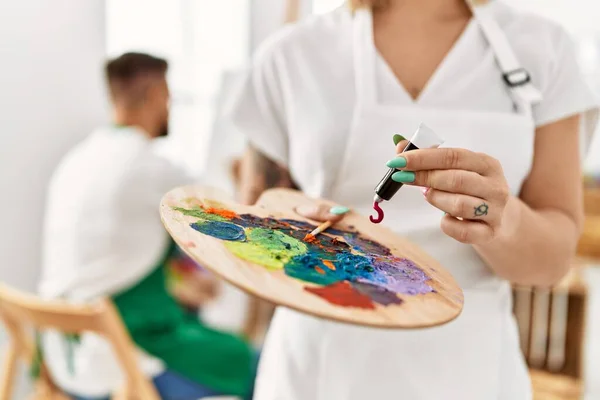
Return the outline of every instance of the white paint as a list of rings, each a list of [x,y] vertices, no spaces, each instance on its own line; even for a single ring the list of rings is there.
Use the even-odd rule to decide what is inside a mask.
[[[104,4],[102,0],[73,1],[69,0],[21,0],[0,2],[0,57],[2,64],[0,75],[0,122],[2,143],[0,147],[0,209],[2,213],[2,229],[0,233],[0,252],[2,259],[0,266],[0,280],[28,290],[34,288],[38,274],[40,259],[40,236],[46,187],[49,178],[58,161],[69,148],[85,136],[104,119],[105,101],[101,70],[104,57]]]

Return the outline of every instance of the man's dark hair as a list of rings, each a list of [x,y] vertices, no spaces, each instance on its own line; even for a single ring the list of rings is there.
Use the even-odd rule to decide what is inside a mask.
[[[168,64],[166,60],[144,53],[128,52],[114,59],[108,61],[105,66],[105,74],[111,95],[113,99],[123,94],[134,97],[130,100],[133,100],[140,95],[137,85],[139,78],[155,75],[163,75],[167,72]]]

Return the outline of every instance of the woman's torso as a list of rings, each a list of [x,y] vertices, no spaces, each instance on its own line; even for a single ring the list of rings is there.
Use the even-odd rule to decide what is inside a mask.
[[[357,138],[355,128],[360,89],[355,84],[352,16],[346,11],[340,10],[334,14],[317,18],[287,32],[272,55],[286,73],[280,75],[289,145],[289,168],[296,183],[311,196],[323,196],[364,213],[369,213],[375,185],[386,171],[385,162],[395,154],[391,136],[398,132],[408,137],[421,121],[445,138],[447,147],[460,147],[489,154],[501,161],[513,195],[517,195],[532,166],[536,108],[516,112],[515,103],[504,82],[493,50],[476,24],[470,24],[438,69],[417,101],[411,101],[381,57],[375,56],[373,69],[376,104],[372,111],[365,111],[364,119],[372,118],[372,131],[362,130]],[[439,398],[484,399],[526,399],[529,395],[527,375],[519,349],[514,320],[511,315],[510,286],[495,276],[471,247],[454,241],[440,232],[439,221],[444,214],[423,201],[418,189],[405,187],[385,207],[387,214],[385,222],[395,231],[406,236],[436,258],[454,275],[465,290],[465,310],[456,321],[441,327],[415,331],[385,331],[351,326],[320,320],[283,309],[278,311],[267,340],[257,392],[258,399],[278,399],[285,392],[289,399],[339,399],[386,398],[435,399]],[[511,10],[499,3],[494,14],[522,65],[531,74],[534,85],[543,86],[551,68],[536,51],[543,51],[546,43],[554,28],[532,17],[512,18]],[[537,34],[536,46],[532,46],[533,36],[529,31]],[[382,144],[389,141],[389,151]],[[527,22],[535,25],[526,29]]]

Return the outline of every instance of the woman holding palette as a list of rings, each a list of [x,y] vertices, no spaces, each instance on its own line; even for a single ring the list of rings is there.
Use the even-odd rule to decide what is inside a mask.
[[[386,207],[386,225],[425,249],[451,271],[465,292],[464,311],[455,321],[440,327],[415,331],[388,331],[345,325],[279,309],[274,318],[263,352],[255,399],[322,400],[404,399],[519,400],[531,398],[530,386],[512,315],[510,282],[539,286],[552,285],[565,274],[575,249],[582,220],[579,138],[594,130],[597,108],[577,69],[569,39],[560,27],[540,18],[520,13],[499,1],[429,0],[354,0],[349,7],[290,26],[268,41],[256,55],[254,65],[235,107],[232,119],[248,135],[251,145],[242,166],[244,201],[252,203],[263,189],[279,185],[295,185],[310,196],[328,198],[366,215],[370,214],[374,188],[388,166],[400,169],[393,178],[406,184]],[[415,150],[388,161],[393,156],[392,137],[394,133],[410,134],[422,121],[446,139],[444,148]]]

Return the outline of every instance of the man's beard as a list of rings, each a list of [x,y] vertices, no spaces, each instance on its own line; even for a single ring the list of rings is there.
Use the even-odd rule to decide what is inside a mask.
[[[162,127],[158,136],[159,137],[167,137],[169,134],[169,125],[167,121]]]

